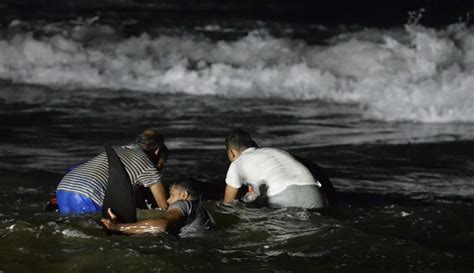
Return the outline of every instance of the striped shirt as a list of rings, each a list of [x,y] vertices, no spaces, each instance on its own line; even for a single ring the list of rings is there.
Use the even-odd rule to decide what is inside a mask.
[[[61,190],[78,193],[88,197],[98,205],[102,206],[106,191],[109,173],[108,172],[108,162],[106,153],[104,152],[94,158],[82,164],[66,174],[59,184],[56,190]],[[133,186],[140,184],[146,187],[150,186],[161,181],[162,174],[151,161],[141,147],[135,143],[131,145],[125,146],[114,149],[122,162]]]

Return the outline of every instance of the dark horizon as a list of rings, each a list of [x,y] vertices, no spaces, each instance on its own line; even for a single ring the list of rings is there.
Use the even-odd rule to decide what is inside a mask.
[[[6,21],[14,19],[18,17],[26,19],[46,17],[50,14],[57,16],[69,17],[99,14],[106,17],[113,14],[134,14],[142,17],[165,16],[179,17],[184,16],[194,18],[215,19],[220,20],[228,18],[315,23],[328,25],[349,24],[358,24],[370,26],[380,26],[403,25],[409,21],[409,13],[424,10],[420,23],[427,26],[439,26],[457,23],[461,21],[470,23],[468,19],[470,14],[474,12],[474,1],[456,0],[451,1],[417,0],[407,0],[384,2],[373,0],[342,0],[317,2],[306,0],[266,0],[262,1],[238,0],[226,0],[222,1],[210,0],[197,0],[193,1],[177,0],[154,1],[150,0],[123,0],[119,1],[107,0],[42,0],[38,1],[26,0],[6,0],[0,7],[0,13]]]

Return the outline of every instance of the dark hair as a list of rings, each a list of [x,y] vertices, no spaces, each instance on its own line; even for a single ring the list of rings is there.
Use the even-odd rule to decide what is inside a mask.
[[[139,134],[136,139],[136,143],[141,145],[146,151],[153,151],[157,149],[158,149],[164,145],[164,137],[155,130],[153,129],[146,129]]]
[[[234,129],[226,136],[225,141],[226,148],[228,149],[231,147],[237,148],[239,149],[253,147],[257,147],[257,143],[252,139],[249,133],[241,129]]]
[[[177,188],[179,188],[179,190],[188,192],[188,193],[191,197],[191,199],[199,199],[201,196],[201,194],[199,186],[196,180],[190,179],[183,179],[185,180],[180,180],[172,183],[171,186],[173,186]]]

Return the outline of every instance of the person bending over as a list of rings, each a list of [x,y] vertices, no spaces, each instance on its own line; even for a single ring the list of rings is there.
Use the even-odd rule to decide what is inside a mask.
[[[321,184],[314,178],[309,170],[301,163],[285,151],[274,148],[257,148],[249,133],[240,129],[235,129],[226,136],[225,143],[228,157],[231,163],[227,172],[224,199],[225,204],[231,203],[235,200],[242,185],[248,185],[252,192],[260,200],[264,199],[267,206],[274,208],[291,207],[298,207],[311,209],[327,207],[328,202],[326,197],[321,189]],[[245,197],[249,197],[248,193]]]
[[[77,213],[92,213],[101,212],[108,181],[108,161],[106,153],[104,152],[94,158],[76,167],[64,176],[58,185],[56,194],[59,211],[62,215]],[[137,136],[136,143],[114,149],[123,165],[133,186],[142,185],[149,188],[155,200],[159,207],[164,208],[168,207],[166,200],[166,191],[162,181],[162,175],[161,171],[165,165],[168,154],[168,150],[164,143],[164,137],[153,129],[146,129]]]
[[[212,217],[205,208],[201,204],[199,191],[195,182],[191,180],[183,180],[185,181],[176,182],[171,185],[169,192],[169,197],[167,201],[169,205],[168,209],[165,215],[159,219],[145,220],[134,223],[118,223],[117,218],[111,209],[107,210],[111,219],[102,219],[101,221],[104,227],[109,230],[129,235],[148,233],[154,234],[167,232],[169,233],[183,235],[213,227],[215,223]]]

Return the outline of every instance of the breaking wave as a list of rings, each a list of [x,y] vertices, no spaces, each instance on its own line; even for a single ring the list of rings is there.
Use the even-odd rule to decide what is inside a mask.
[[[215,95],[233,98],[280,98],[290,100],[318,100],[359,105],[365,116],[369,118],[391,121],[404,120],[426,122],[474,122],[474,29],[458,23],[442,29],[434,29],[416,25],[408,25],[400,29],[366,29],[361,31],[340,33],[323,44],[312,44],[304,40],[276,37],[264,29],[258,29],[236,39],[213,39],[190,33],[155,35],[146,33],[128,38],[120,33],[119,27],[101,24],[98,18],[79,19],[74,22],[51,23],[35,26],[19,21],[13,21],[8,28],[3,30],[0,39],[0,78],[20,84],[38,84],[70,92],[76,89],[123,89],[134,91],[168,93],[183,93],[195,95]],[[216,32],[221,31],[220,27],[214,25],[205,29]]]

